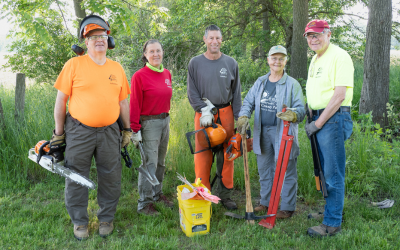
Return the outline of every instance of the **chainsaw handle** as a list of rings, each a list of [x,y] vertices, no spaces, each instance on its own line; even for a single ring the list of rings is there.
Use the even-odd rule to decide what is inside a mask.
[[[226,150],[225,154],[226,153],[227,154],[231,152],[232,150],[233,144],[230,144]]]

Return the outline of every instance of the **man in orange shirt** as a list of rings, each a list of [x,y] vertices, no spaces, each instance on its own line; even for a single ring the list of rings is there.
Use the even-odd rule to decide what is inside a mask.
[[[99,16],[91,15],[81,21],[80,39],[84,38],[88,54],[70,59],[64,66],[54,86],[58,91],[54,112],[55,122],[55,128],[50,144],[50,148],[55,148],[59,145],[66,144],[65,153],[65,165],[69,168],[84,176],[88,177],[90,171],[92,158],[95,158],[98,180],[98,203],[100,208],[97,213],[99,221],[99,235],[105,237],[112,233],[114,216],[121,191],[121,148],[129,143],[131,132],[129,121],[129,105],[127,99],[130,89],[124,70],[119,63],[106,58],[107,49],[113,46],[108,35],[110,31],[109,25]],[[74,236],[79,240],[89,238],[88,225],[89,219],[87,210],[88,202],[88,189],[66,179],[65,190],[65,204],[74,226]],[[121,137],[117,121],[120,115],[124,126],[123,136]],[[68,113],[66,113],[66,105],[69,98]]]

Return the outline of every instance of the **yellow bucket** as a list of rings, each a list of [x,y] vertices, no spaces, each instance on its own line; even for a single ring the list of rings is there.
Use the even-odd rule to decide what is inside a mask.
[[[180,226],[183,232],[189,237],[196,235],[203,235],[209,233],[210,227],[210,220],[212,212],[211,202],[204,200],[191,200],[193,199],[185,200],[181,200],[181,194],[184,187],[191,189],[188,185],[181,185],[177,187],[177,194],[179,205]],[[201,187],[205,188],[205,185],[200,184]]]

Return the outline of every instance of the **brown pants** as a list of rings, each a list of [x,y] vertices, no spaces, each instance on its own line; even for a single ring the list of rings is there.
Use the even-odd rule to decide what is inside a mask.
[[[121,191],[121,138],[118,125],[115,123],[107,127],[95,128],[84,125],[67,114],[65,127],[66,137],[65,164],[67,167],[88,178],[91,166],[92,158],[95,157],[98,179],[97,196],[99,208],[97,215],[100,222],[109,222],[113,221]],[[65,205],[74,225],[87,225],[89,221],[87,209],[88,203],[88,189],[67,179],[65,185]]]
[[[217,167],[217,174],[222,178],[217,178],[217,191],[221,199],[230,198],[230,191],[233,187],[233,183],[234,165],[233,161],[224,161],[224,153],[227,148],[229,139],[233,136],[234,132],[234,119],[233,115],[232,106],[228,106],[219,110],[219,114],[222,126],[223,126],[227,133],[227,137],[223,146],[223,151],[222,149],[216,153]],[[210,173],[212,165],[213,155],[212,150],[208,150],[194,155],[195,168],[196,178],[201,178],[203,183],[207,188],[211,190],[210,181]],[[196,112],[195,119],[195,130],[201,129],[199,120],[202,114]],[[196,151],[203,149],[203,148],[196,139]],[[217,121],[218,114],[214,116],[214,122]]]

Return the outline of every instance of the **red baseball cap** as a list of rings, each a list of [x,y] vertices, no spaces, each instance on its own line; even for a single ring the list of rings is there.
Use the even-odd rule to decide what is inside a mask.
[[[322,33],[325,28],[329,29],[329,25],[328,24],[325,20],[320,20],[316,19],[311,21],[306,25],[305,32],[303,35],[304,37],[307,33],[311,32]]]

